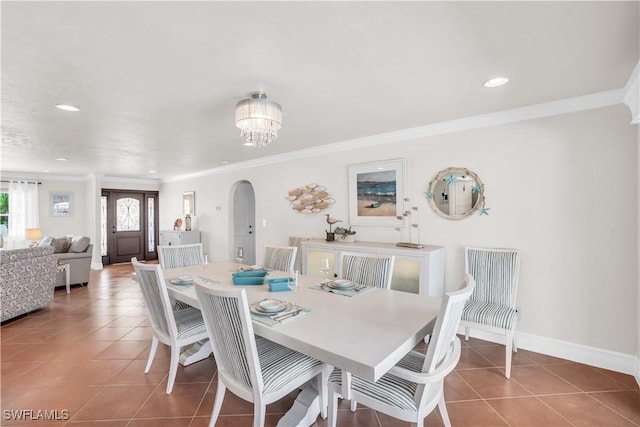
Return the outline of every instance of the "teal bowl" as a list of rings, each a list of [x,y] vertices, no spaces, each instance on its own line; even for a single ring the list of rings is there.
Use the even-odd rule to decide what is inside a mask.
[[[251,270],[247,271],[240,271],[233,274],[233,277],[262,277],[266,276],[267,272],[266,270]]]
[[[246,277],[239,277],[235,275],[233,277],[233,284],[236,285],[262,285],[264,282],[264,277],[250,277],[252,276]]]
[[[267,279],[266,282],[268,284],[270,292],[276,292],[289,291],[291,290],[288,285],[289,281],[294,279],[292,278],[278,278],[274,279]]]

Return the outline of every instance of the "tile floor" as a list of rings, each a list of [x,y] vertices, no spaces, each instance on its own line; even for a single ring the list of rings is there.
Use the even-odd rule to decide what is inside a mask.
[[[130,264],[120,264],[92,274],[89,287],[73,287],[69,296],[62,290],[56,291],[54,302],[47,308],[1,325],[1,425],[132,427],[207,426],[215,392],[216,366],[213,358],[179,369],[173,394],[165,395],[169,353],[161,347],[149,375],[143,373],[151,335],[138,285],[129,277],[132,270]],[[640,390],[632,377],[523,350],[514,355],[512,380],[503,378],[503,347],[480,340],[472,340],[464,345],[461,361],[454,373],[446,379],[445,394],[453,426],[640,426]],[[338,426],[397,426],[408,425],[361,406],[354,414],[343,401],[338,418]],[[218,426],[250,426],[252,418],[252,406],[227,392]],[[268,407],[266,424],[273,427],[295,398],[295,393]],[[442,423],[436,410],[427,419],[425,425],[439,427]],[[20,414],[31,418],[29,422],[12,419]],[[315,426],[325,426],[326,422],[319,418]]]

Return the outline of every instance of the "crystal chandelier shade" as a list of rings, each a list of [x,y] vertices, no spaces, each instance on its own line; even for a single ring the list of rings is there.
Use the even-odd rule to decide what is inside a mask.
[[[277,138],[282,121],[282,110],[279,104],[267,99],[265,92],[256,92],[251,94],[251,98],[242,100],[236,104],[236,125],[241,131],[241,136],[245,141],[244,145],[258,147],[264,147]]]

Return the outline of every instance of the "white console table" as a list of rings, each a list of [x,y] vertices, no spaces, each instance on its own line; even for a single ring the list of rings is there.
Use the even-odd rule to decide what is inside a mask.
[[[432,297],[440,297],[444,294],[445,258],[445,248],[438,246],[426,246],[421,249],[415,249],[396,246],[394,243],[370,242],[357,242],[353,243],[335,242],[327,242],[323,240],[311,240],[301,242],[303,274],[313,276],[322,277],[320,270],[320,259],[329,258],[332,270],[336,275],[340,270],[340,260],[342,251],[376,254],[395,255],[394,271],[391,285],[391,289],[416,293]]]
[[[160,230],[160,245],[180,245],[201,243],[200,231],[195,230],[191,231],[182,231],[164,230]]]

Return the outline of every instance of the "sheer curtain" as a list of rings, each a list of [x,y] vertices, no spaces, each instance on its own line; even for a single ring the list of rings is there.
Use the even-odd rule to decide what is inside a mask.
[[[9,229],[8,240],[17,243],[26,240],[26,228],[39,228],[39,208],[38,183],[18,182],[11,181],[9,185]]]

